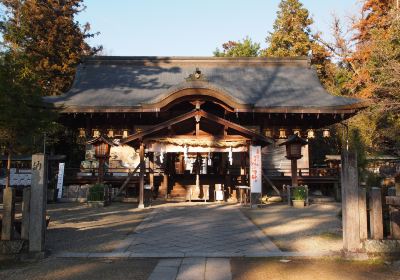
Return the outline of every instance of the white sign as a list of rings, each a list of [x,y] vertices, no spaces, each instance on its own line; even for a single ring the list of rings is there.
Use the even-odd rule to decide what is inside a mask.
[[[63,180],[64,175],[64,171],[65,163],[59,163],[59,168],[57,184],[57,197],[58,199],[62,198]]]
[[[262,191],[262,172],[261,151],[261,147],[259,146],[250,146],[250,181],[251,193],[261,193]]]

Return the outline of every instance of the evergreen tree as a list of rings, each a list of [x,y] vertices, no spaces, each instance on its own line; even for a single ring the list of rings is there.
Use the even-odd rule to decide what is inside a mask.
[[[241,41],[227,41],[229,42],[223,44],[222,47],[222,51],[221,51],[217,48],[214,52],[214,56],[219,57],[255,57],[259,56],[260,50],[260,44],[258,43],[253,43],[251,39],[248,36]]]
[[[307,56],[311,48],[311,33],[310,26],[313,22],[312,18],[310,17],[309,12],[298,0],[282,0],[279,5],[279,9],[277,13],[277,19],[276,19],[273,27],[273,31],[266,39],[268,46],[263,55],[267,56],[280,57]]]
[[[6,46],[23,53],[30,58],[31,66],[37,77],[38,82],[44,95],[57,95],[63,93],[70,87],[75,73],[75,69],[80,60],[82,55],[91,55],[100,49],[90,47],[85,41],[85,39],[95,35],[88,32],[90,27],[88,23],[82,27],[74,18],[84,7],[81,0],[65,0],[61,1],[55,0],[0,0],[6,9],[6,15],[5,19],[0,26]]]

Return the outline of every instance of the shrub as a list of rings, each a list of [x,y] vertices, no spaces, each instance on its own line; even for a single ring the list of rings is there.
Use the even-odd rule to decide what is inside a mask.
[[[106,185],[98,183],[94,185],[89,189],[89,192],[87,200],[90,201],[103,201],[104,199],[104,193]]]
[[[302,186],[298,187],[297,187],[293,189],[293,199],[296,200],[305,200],[306,198],[306,188]]]

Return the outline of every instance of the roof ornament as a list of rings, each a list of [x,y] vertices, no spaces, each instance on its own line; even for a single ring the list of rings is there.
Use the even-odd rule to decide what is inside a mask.
[[[204,74],[202,74],[201,70],[197,67],[196,66],[196,70],[186,78],[184,79],[188,82],[195,81],[207,81],[207,80]]]

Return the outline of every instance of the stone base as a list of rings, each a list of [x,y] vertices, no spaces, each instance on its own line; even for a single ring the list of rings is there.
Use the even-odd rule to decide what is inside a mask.
[[[28,241],[26,240],[0,240],[0,255],[14,255],[28,252]]]
[[[257,207],[258,204],[261,204],[261,200],[262,196],[261,193],[251,193],[250,201],[251,205],[251,207]]]
[[[87,205],[90,207],[95,208],[100,208],[106,206],[106,203],[103,201],[87,201]]]
[[[400,240],[368,240],[364,241],[364,248],[367,253],[375,253],[396,254],[400,253]]]
[[[136,203],[138,202],[138,198],[136,197],[123,197],[121,201],[125,203]]]

